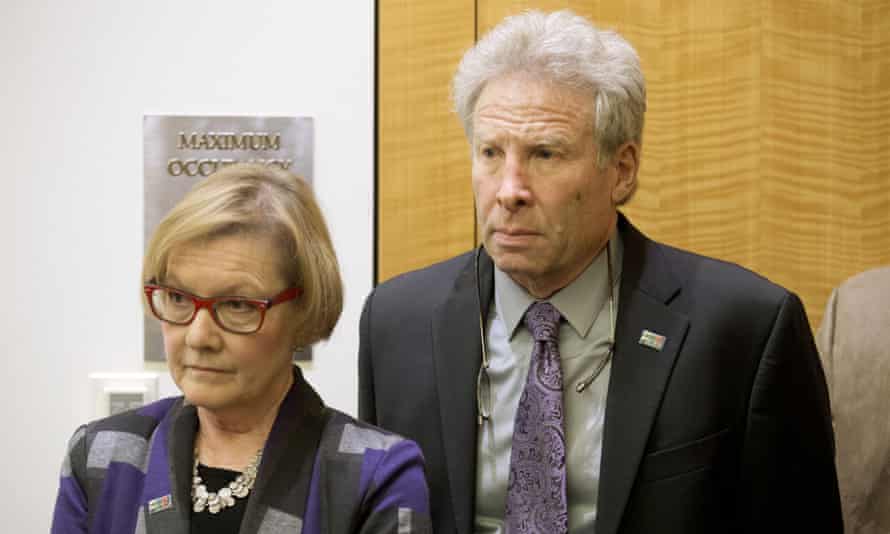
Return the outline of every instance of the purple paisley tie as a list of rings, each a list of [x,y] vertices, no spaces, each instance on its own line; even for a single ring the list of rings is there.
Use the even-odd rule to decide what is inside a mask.
[[[521,396],[515,419],[510,465],[505,520],[506,534],[544,533],[549,534],[566,534],[567,528],[566,459],[563,402],[563,381],[558,343],[558,336],[561,313],[549,302],[535,302],[526,312],[524,320],[534,339],[534,343],[526,385]]]

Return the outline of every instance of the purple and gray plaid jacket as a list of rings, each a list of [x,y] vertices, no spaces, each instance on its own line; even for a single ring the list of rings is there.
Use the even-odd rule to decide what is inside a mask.
[[[294,384],[280,407],[278,415],[268,438],[255,485],[250,494],[240,532],[244,534],[315,533],[430,533],[428,497],[421,452],[413,442],[358,421],[325,405],[295,366]],[[137,410],[116,415],[80,427],[72,437],[62,469],[52,528],[52,534],[92,533],[189,534],[190,498],[194,440],[197,427],[196,409],[180,397],[163,399]]]

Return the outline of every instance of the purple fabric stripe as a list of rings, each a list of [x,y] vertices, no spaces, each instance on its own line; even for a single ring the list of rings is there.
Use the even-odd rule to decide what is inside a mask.
[[[86,501],[83,491],[73,477],[61,477],[60,485],[55,506],[51,530],[51,534],[61,534],[86,533],[87,525],[87,516]]]
[[[172,494],[169,475],[170,470],[167,446],[170,418],[161,421],[153,434],[150,443],[150,447],[144,491],[141,501],[146,502],[156,498]]]
[[[375,449],[366,449],[364,453],[361,468],[359,482],[359,486],[357,490],[359,496],[366,495],[371,487],[372,482],[376,482],[375,478],[376,472],[386,455],[386,451]]]
[[[320,491],[318,490],[319,480],[319,457],[317,450],[309,487],[304,520],[303,525],[302,534],[314,534],[320,532]]]
[[[93,532],[133,532],[136,525],[140,503],[139,498],[142,493],[145,477],[141,471],[129,464],[114,462],[109,465],[105,475],[105,479],[94,517],[95,522],[92,526]]]
[[[178,399],[175,397],[168,397],[146,405],[139,409],[137,413],[141,415],[152,417],[156,420],[160,421],[169,410],[170,406]]]
[[[374,505],[374,510],[378,511],[387,508],[409,508],[418,513],[428,514],[429,498],[424,476],[422,455],[418,447],[413,441],[404,440],[392,446],[376,467],[374,475],[374,484],[379,495]],[[362,478],[369,458],[375,458],[380,451],[367,450],[365,457]],[[374,464],[379,463],[375,459]]]

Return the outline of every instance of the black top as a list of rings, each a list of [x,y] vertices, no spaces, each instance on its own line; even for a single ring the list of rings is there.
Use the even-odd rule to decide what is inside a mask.
[[[221,509],[217,514],[212,514],[206,509],[199,513],[191,512],[190,534],[238,534],[245,511],[249,495],[244,498],[235,498],[235,506]],[[198,472],[208,490],[212,492],[216,492],[234,480],[241,472],[224,469],[209,467],[199,463]]]

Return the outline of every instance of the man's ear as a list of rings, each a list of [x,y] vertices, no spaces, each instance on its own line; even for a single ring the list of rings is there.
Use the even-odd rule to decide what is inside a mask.
[[[640,146],[634,142],[630,141],[620,146],[613,159],[612,164],[615,168],[617,172],[616,182],[612,192],[612,201],[616,206],[625,204],[633,195],[637,187],[637,174],[639,169],[640,155]]]

